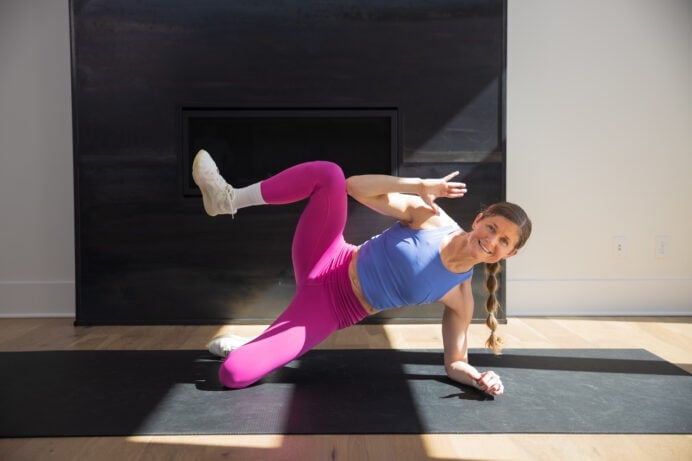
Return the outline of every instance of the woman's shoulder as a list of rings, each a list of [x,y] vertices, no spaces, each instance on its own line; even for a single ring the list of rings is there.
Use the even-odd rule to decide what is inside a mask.
[[[439,213],[435,214],[430,209],[420,209],[413,213],[412,219],[408,222],[400,221],[401,225],[408,227],[415,230],[421,230],[443,228],[449,227],[454,228],[461,228],[445,211],[438,207]]]

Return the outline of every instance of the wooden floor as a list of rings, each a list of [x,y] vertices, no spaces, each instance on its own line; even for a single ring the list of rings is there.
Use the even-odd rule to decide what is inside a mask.
[[[398,460],[604,460],[692,460],[692,435],[589,435],[475,434],[471,435],[447,435],[237,436],[155,436],[82,438],[0,439],[0,460],[214,460]],[[692,318],[561,318],[511,318],[501,329],[509,348],[644,348],[692,373]],[[70,319],[0,319],[0,351],[104,349],[202,349],[209,339],[220,333],[229,331],[250,336],[262,330],[263,326],[188,326],[74,327]],[[366,325],[353,327],[336,334],[320,347],[326,348],[441,348],[440,327],[433,325]],[[471,325],[471,347],[479,347],[487,334],[483,325]],[[2,370],[2,379],[11,379],[11,370]]]

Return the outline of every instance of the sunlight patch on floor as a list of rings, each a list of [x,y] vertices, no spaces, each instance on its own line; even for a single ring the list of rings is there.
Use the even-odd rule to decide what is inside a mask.
[[[274,434],[272,435],[209,435],[169,436],[132,436],[127,438],[127,442],[140,443],[146,443],[180,445],[207,446],[249,448],[259,448],[264,449],[281,447],[284,443],[284,435]]]

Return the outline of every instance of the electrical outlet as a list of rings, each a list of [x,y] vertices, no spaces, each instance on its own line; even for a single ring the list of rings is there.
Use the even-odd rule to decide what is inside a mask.
[[[625,254],[626,247],[625,242],[625,237],[623,236],[614,236],[613,239],[613,249],[615,256],[619,257],[623,257]]]
[[[666,235],[655,235],[655,258],[662,258],[667,257],[670,251],[670,236]]]

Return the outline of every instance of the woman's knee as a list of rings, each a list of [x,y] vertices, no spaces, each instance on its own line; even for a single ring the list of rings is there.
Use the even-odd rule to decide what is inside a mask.
[[[226,387],[235,389],[244,388],[252,384],[262,378],[263,374],[258,375],[257,371],[252,369],[251,367],[245,366],[239,361],[235,359],[233,352],[231,353],[219,369],[219,381]]]
[[[319,180],[325,184],[345,187],[345,177],[342,168],[335,162],[318,160],[309,163],[318,171]]]

